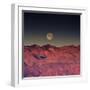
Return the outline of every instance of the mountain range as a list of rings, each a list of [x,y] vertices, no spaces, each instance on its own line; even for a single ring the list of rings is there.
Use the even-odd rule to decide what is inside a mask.
[[[80,45],[74,46],[76,45],[71,45],[59,47],[57,47],[53,45],[47,44],[42,46],[35,44],[28,46],[24,46],[24,77],[32,77],[47,76],[57,76],[72,75],[79,75],[80,73]]]

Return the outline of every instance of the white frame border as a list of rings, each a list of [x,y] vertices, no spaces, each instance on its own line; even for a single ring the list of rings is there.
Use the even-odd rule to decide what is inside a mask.
[[[86,55],[85,52],[85,38],[87,24],[86,19],[87,21],[86,16],[87,10],[84,8],[79,8],[73,7],[69,8],[69,7],[60,8],[44,7],[40,7],[25,5],[21,4],[17,5],[19,4],[12,4],[11,11],[11,38],[12,38],[11,41],[12,46],[11,55],[11,85],[14,86],[24,86],[41,85],[46,85],[51,84],[49,83],[55,84],[56,82],[60,84],[64,83],[77,82],[75,83],[80,82],[87,82],[87,67],[88,63],[85,56]],[[44,11],[54,12],[58,12],[73,13],[81,14],[81,38],[80,36],[81,40],[81,62],[82,60],[81,65],[81,75],[77,76],[74,76],[76,77],[70,75],[68,76],[59,76],[59,78],[57,77],[46,77],[42,78],[41,76],[42,79],[34,80],[38,78],[34,78],[28,79],[30,78],[24,79],[22,79],[22,10]],[[50,80],[48,79],[53,78]],[[45,79],[43,78],[45,78],[47,78]],[[44,81],[41,81],[42,80]]]

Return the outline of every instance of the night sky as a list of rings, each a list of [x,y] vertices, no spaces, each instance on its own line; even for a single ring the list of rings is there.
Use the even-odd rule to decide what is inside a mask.
[[[70,14],[59,14],[61,13],[57,14],[53,13],[52,14],[48,13],[37,12],[33,12],[27,11],[28,12],[24,12],[23,15],[24,35],[24,45],[30,45],[34,44],[41,45],[49,44],[57,46],[75,45],[79,45],[80,43],[80,15]],[[46,37],[47,33],[52,33],[54,37],[53,38],[52,40],[48,40]]]

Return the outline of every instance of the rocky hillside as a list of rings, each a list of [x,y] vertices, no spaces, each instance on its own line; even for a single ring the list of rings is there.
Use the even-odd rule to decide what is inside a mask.
[[[47,44],[48,45],[40,46],[38,45],[24,46],[24,77],[30,77],[45,76],[54,76],[69,75],[79,75],[80,73],[80,45],[76,46],[73,45],[69,46],[58,47]]]

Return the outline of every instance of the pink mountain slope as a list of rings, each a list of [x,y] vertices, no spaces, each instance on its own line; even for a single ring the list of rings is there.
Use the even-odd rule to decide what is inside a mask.
[[[48,44],[43,46],[36,45],[28,46],[24,46],[24,77],[30,77],[45,76],[60,76],[64,75],[62,76],[67,75],[79,75],[80,73],[80,45],[78,46],[71,45],[71,46],[56,47]]]

